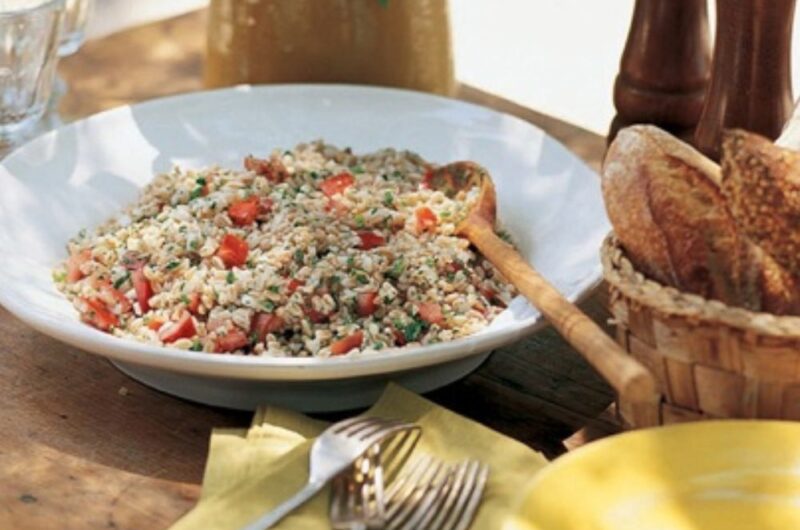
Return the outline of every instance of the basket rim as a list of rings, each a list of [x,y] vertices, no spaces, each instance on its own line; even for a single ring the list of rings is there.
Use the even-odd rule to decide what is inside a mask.
[[[800,340],[800,316],[781,316],[764,312],[757,312],[728,305],[720,301],[707,299],[695,294],[682,292],[675,288],[658,283],[636,270],[622,249],[612,230],[606,237],[601,248],[601,258],[605,280],[626,297],[663,314],[712,325],[723,325],[767,336]]]

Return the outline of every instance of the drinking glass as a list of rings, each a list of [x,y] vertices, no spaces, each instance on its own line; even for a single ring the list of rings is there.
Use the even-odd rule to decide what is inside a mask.
[[[59,57],[65,57],[73,54],[79,49],[83,42],[85,37],[85,29],[92,3],[92,0],[66,0],[63,19],[62,34],[58,51]]]
[[[46,109],[53,87],[64,0],[0,0],[0,146],[17,143],[37,123]]]

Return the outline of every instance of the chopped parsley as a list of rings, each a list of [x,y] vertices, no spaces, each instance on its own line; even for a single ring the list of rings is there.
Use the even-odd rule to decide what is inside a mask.
[[[391,269],[385,274],[390,277],[394,279],[399,279],[402,275],[406,269],[406,264],[405,260],[402,256],[393,262]]]
[[[183,304],[188,305],[190,304],[190,300],[189,297],[185,294],[181,294],[180,299]]]
[[[315,171],[311,171],[309,174],[311,178],[315,180],[319,178],[321,176]]]
[[[426,260],[426,264],[430,267],[432,268],[436,268],[436,260],[432,257],[428,257]]]
[[[361,174],[365,172],[364,168],[362,166],[358,165],[351,167],[350,169],[353,174]]]
[[[203,186],[199,186],[194,189],[191,192],[189,196],[189,201],[192,201],[202,196],[203,190]]]
[[[354,221],[357,227],[362,229],[365,225],[365,219],[363,215],[359,214],[355,216]]]
[[[131,272],[127,271],[126,272],[123,276],[119,278],[114,282],[113,286],[115,289],[119,289],[130,277],[130,273]]]
[[[278,293],[280,290],[280,286],[276,285],[272,285],[268,287],[268,290],[274,293]]]
[[[190,346],[189,350],[192,351],[198,352],[203,350],[203,347],[201,342],[200,341],[196,341]]]
[[[65,281],[67,276],[65,272],[57,272],[53,271],[52,276],[53,280],[57,283],[61,283]],[[117,287],[115,283],[115,288]]]
[[[304,261],[305,256],[304,252],[300,249],[296,249],[294,253],[294,259],[297,264],[302,265]]]
[[[392,178],[400,179],[403,178],[403,173],[398,170],[396,170],[391,173]]]
[[[388,207],[392,207],[394,204],[394,197],[392,192],[391,191],[387,191],[384,193],[383,204]]]
[[[369,278],[363,273],[359,272],[355,274],[356,281],[357,280],[360,284],[365,285],[369,283]]]
[[[347,267],[350,268],[354,267],[355,265],[355,258],[352,256],[348,256],[347,259]]]
[[[227,273],[226,280],[228,284],[232,284],[235,282],[236,278],[234,273],[232,272],[234,271],[230,271]]]
[[[264,309],[269,312],[271,312],[275,309],[275,305],[272,301],[268,300],[264,300],[261,304]]]
[[[416,318],[409,323],[403,326],[402,327],[402,332],[405,338],[408,342],[412,342],[417,340],[425,332],[426,324],[422,319]]]
[[[205,178],[202,177],[198,177],[195,182],[199,186],[204,186],[207,182]]]
[[[372,347],[376,350],[380,350],[384,348],[384,344],[381,342],[375,342]]]
[[[174,260],[172,261],[166,265],[166,269],[168,270],[172,270],[176,268],[180,265],[180,262]]]

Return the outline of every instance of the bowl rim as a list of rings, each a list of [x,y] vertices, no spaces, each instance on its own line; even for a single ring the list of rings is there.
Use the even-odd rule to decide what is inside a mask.
[[[315,358],[219,355],[157,346],[100,332],[76,320],[64,325],[63,321],[29,308],[19,301],[0,282],[0,304],[31,327],[68,344],[111,359],[183,373],[217,377],[282,381],[327,380],[377,375],[421,368],[479,354],[519,340],[534,332],[543,325],[541,313],[537,312],[521,320],[510,322],[499,329],[486,329],[475,334],[451,341],[414,348],[392,348],[373,354],[336,358]],[[16,148],[0,163],[0,167],[13,174],[6,164],[22,156],[29,145],[44,141],[68,129],[77,129],[87,122],[127,113],[132,107],[151,110],[180,101],[186,104],[197,98],[212,97],[216,94],[304,90],[322,94],[343,90],[352,94],[372,92],[428,100],[439,100],[472,112],[489,113],[535,130],[574,159],[577,164],[590,172],[595,173],[586,163],[536,125],[518,117],[486,107],[457,99],[405,89],[333,83],[329,84],[298,84],[244,85],[183,93],[120,106],[85,117],[47,132]],[[601,280],[602,268],[600,261],[574,284],[574,293],[568,297],[573,303],[583,300]]]

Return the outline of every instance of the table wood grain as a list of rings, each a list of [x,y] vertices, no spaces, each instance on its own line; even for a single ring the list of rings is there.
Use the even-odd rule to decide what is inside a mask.
[[[0,529],[166,528],[190,508],[198,497],[211,428],[247,425],[251,415],[193,404],[152,390],[124,376],[104,359],[62,344],[29,328],[0,307],[0,486]],[[615,431],[618,425],[606,411],[613,398],[611,390],[578,355],[548,327],[530,338],[496,352],[480,369],[461,381],[427,395],[431,399],[554,456],[586,440]],[[199,12],[129,30],[89,43],[59,66],[70,90],[59,105],[61,113],[68,121],[116,106],[162,96],[201,89],[205,14]],[[602,137],[467,86],[461,86],[457,97],[511,113],[542,127],[596,169],[605,147]],[[581,305],[599,323],[607,320],[603,289],[599,287]]]

